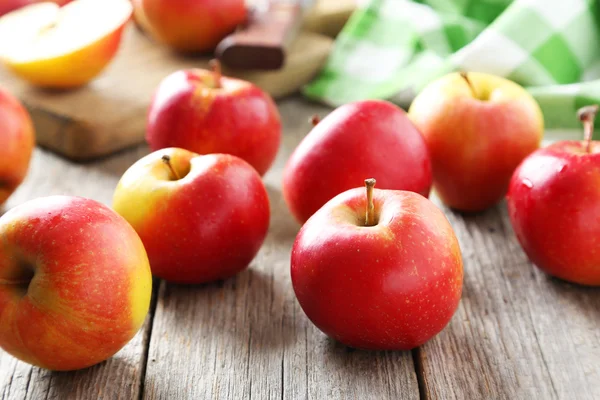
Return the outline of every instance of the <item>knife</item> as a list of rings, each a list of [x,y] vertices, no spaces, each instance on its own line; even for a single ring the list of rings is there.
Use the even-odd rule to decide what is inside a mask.
[[[230,68],[248,70],[271,70],[280,69],[285,63],[286,52],[290,44],[296,36],[301,25],[303,17],[310,8],[315,0],[273,0],[267,3],[263,2],[263,8],[259,7],[251,13],[248,24],[222,40],[216,48],[215,53],[222,63]]]

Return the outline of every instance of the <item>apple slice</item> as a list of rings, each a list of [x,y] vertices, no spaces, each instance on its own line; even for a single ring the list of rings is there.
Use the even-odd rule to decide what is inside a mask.
[[[124,27],[131,17],[132,7],[128,0],[76,0],[62,7],[54,3],[48,2],[30,5],[0,17],[0,58],[14,73],[38,86],[53,88],[69,88],[83,85],[98,75],[113,58],[119,46]]]

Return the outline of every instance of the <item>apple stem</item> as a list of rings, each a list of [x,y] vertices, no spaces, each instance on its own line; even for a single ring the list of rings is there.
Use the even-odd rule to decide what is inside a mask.
[[[585,106],[579,109],[577,113],[579,120],[583,123],[584,129],[584,139],[586,146],[586,152],[589,153],[591,152],[591,145],[594,128],[594,121],[599,109],[599,105],[588,105],[590,106]]]
[[[373,191],[376,181],[373,177],[365,180],[366,191],[367,195],[367,204],[365,222],[365,226],[371,226],[375,225],[374,216],[375,218],[374,212],[373,195]]]
[[[215,88],[221,88],[221,84],[222,70],[220,61],[216,59],[213,59],[209,61],[209,65],[213,73],[215,82]]]
[[[460,76],[465,80],[469,87],[473,96],[476,98],[477,98],[477,93],[469,77],[468,76],[467,72],[463,72],[465,71],[461,72],[460,71]]]
[[[181,178],[179,174],[177,172],[173,167],[170,156],[166,155],[163,155],[162,157],[162,161],[166,164],[172,174],[175,178],[176,180],[180,180]]]
[[[321,121],[321,117],[319,115],[315,114],[310,118],[310,122],[312,125],[314,127],[320,123]]]

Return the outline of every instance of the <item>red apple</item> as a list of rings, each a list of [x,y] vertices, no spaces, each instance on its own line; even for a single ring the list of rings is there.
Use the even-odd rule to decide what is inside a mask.
[[[538,148],[543,134],[543,118],[539,106],[530,94],[521,87],[511,81],[491,75],[478,73],[452,73],[430,84],[414,99],[409,111],[410,117],[422,133],[427,143],[433,167],[434,188],[443,202],[454,209],[470,212],[480,211],[497,203],[506,193],[510,177],[520,162],[529,154]]]
[[[254,167],[260,175],[264,175],[275,159],[281,139],[281,123],[277,108],[270,96],[249,82],[221,76],[219,65],[215,63],[213,72],[199,69],[176,72],[164,79],[158,88],[149,109],[146,139],[152,151],[170,147],[180,147],[200,154],[219,153],[231,154],[242,158]]]
[[[20,184],[26,176],[35,142],[35,136],[33,124],[28,113],[18,100],[8,93],[0,88],[0,204],[1,206]]]
[[[291,259],[291,276],[294,290],[301,306],[308,317],[321,331],[350,347],[380,350],[407,350],[421,345],[433,337],[447,325],[458,306],[462,290],[463,268],[459,244],[449,223],[441,211],[429,200],[413,192],[389,190],[373,190],[374,180],[367,180],[367,197],[361,188],[347,191],[335,197],[314,214],[301,229],[294,244]]]
[[[245,0],[134,0],[136,20],[156,39],[180,51],[189,52],[203,52],[212,51],[220,41],[238,26],[246,22],[247,14]]]
[[[562,279],[584,285],[600,286],[600,142],[591,141],[593,120],[597,110],[597,106],[583,108],[580,115],[586,126],[586,141],[560,141],[535,152],[525,159],[515,172],[511,180],[507,197],[510,219],[518,240],[531,261],[545,272]]]
[[[230,277],[246,268],[255,256],[263,243],[269,226],[270,210],[268,196],[260,177],[251,166],[239,158],[231,155],[215,154],[201,156],[183,149],[170,148],[155,152],[141,159],[126,171],[119,183],[114,195],[114,209],[127,219],[139,234],[147,250],[153,274],[167,280],[180,283],[202,283]]]
[[[3,16],[0,20],[0,58],[13,73],[37,86],[63,89],[84,85],[101,73],[114,57],[120,45],[123,31],[132,14],[132,6],[128,0],[76,0],[62,7],[50,2],[33,4]]]
[[[381,188],[413,191],[428,197],[432,181],[431,166],[425,143],[422,137],[401,109],[389,102],[368,100],[352,103],[338,108],[317,124],[299,145],[291,156],[284,171],[283,186],[283,195],[292,213],[300,223],[304,222],[331,198],[344,191],[361,185],[365,176],[377,176]]]
[[[37,366],[53,370],[71,370],[84,368],[110,358],[133,337],[143,323],[149,307],[152,283],[148,259],[140,238],[126,221],[107,207],[92,200],[75,197],[54,196],[34,200],[12,209],[0,218],[0,328],[0,347],[17,358]]]

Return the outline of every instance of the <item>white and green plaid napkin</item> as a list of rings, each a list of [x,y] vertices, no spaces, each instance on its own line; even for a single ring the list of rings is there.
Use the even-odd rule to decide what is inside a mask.
[[[325,68],[316,79],[303,90],[307,96],[335,106],[352,101],[376,98],[390,99],[405,107],[426,84],[449,72],[457,70],[486,72],[506,77],[526,87],[538,101],[543,111],[547,129],[560,131],[563,136],[581,137],[581,129],[575,111],[583,105],[600,102],[600,2],[595,0],[372,0],[355,12],[341,33]]]

